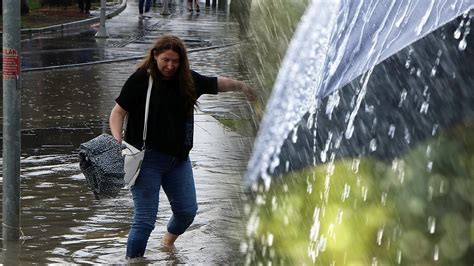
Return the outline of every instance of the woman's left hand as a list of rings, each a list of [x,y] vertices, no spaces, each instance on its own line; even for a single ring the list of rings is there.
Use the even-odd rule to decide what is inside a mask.
[[[257,100],[257,96],[253,88],[252,88],[244,83],[243,82],[242,88],[243,89],[241,89],[245,96],[246,96],[247,100],[252,101],[252,102]]]

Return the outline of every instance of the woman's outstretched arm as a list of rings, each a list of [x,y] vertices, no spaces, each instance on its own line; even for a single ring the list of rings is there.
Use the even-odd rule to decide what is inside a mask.
[[[250,102],[256,100],[256,96],[254,90],[248,86],[248,85],[243,82],[229,78],[219,76],[217,80],[218,90],[218,92],[237,91],[242,91]]]

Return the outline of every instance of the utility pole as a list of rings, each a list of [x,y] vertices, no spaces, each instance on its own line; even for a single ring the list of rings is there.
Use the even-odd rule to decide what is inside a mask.
[[[169,0],[163,0],[163,7],[161,13],[161,15],[170,15],[169,4]]]
[[[106,29],[106,0],[101,0],[100,5],[100,24],[99,29],[95,36],[97,38],[109,38],[109,36]]]
[[[20,19],[20,1],[16,0],[3,0],[3,107],[3,189],[2,232],[4,247],[9,245],[12,241],[19,241],[20,225],[20,164],[21,136],[20,131],[21,79],[20,52],[21,48]]]

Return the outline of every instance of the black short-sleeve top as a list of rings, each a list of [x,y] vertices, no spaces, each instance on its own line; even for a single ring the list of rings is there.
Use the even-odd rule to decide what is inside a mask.
[[[176,79],[166,80],[161,79],[154,80],[150,98],[149,114],[147,127],[146,148],[159,151],[181,159],[186,159],[192,146],[193,140],[193,116],[187,115],[184,106],[183,96],[180,95],[178,88],[179,81]],[[128,120],[125,137],[126,141],[138,148],[143,147],[143,130],[146,100],[146,95],[148,87],[149,76],[147,72],[139,69],[128,78],[123,87],[120,94],[115,102],[128,112]],[[210,77],[202,75],[191,70],[197,99],[204,94],[217,94],[217,77]]]

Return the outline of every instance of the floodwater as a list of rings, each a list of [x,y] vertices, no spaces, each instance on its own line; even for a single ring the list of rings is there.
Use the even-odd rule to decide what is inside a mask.
[[[131,61],[40,71],[24,72],[22,96],[21,220],[21,240],[18,246],[5,248],[0,255],[4,264],[33,263],[66,263],[103,264],[126,263],[125,256],[126,241],[133,214],[131,194],[125,188],[117,198],[96,200],[86,187],[85,179],[79,168],[77,152],[79,144],[88,140],[107,130],[108,115],[124,82],[133,71],[139,61]],[[242,176],[247,159],[250,140],[228,130],[218,124],[209,114],[232,118],[249,116],[248,105],[240,93],[227,93],[222,95],[202,97],[196,116],[195,145],[191,154],[196,184],[199,209],[194,223],[176,243],[178,251],[175,255],[160,249],[160,241],[171,213],[166,197],[162,192],[156,227],[150,238],[143,263],[198,264],[229,264],[242,262],[242,255],[239,250],[244,224],[242,206]],[[190,53],[191,68],[203,74],[223,75],[249,82],[248,74],[239,62],[239,57],[236,46]],[[136,38],[131,43],[133,49],[125,45],[121,48],[143,52],[152,39],[164,31],[150,31],[140,38]],[[235,26],[232,21],[226,23],[220,21],[215,28]],[[118,55],[130,56],[129,52],[117,50]],[[46,67],[52,60],[39,60]],[[133,1],[124,13],[136,5]],[[203,35],[201,40],[212,40]],[[170,19],[167,23],[179,23]]]

